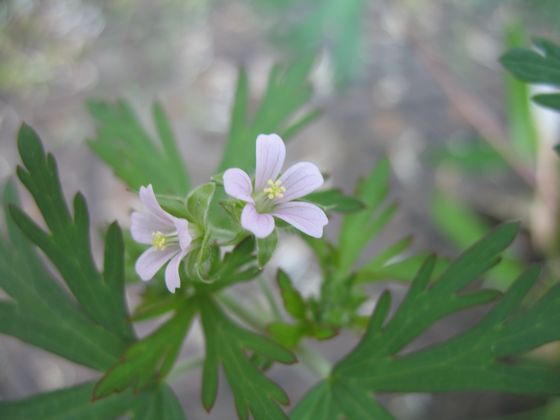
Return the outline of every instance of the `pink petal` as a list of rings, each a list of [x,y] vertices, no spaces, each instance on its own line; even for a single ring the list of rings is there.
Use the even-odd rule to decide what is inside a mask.
[[[233,197],[250,203],[254,203],[252,196],[252,185],[250,177],[242,170],[238,168],[233,168],[225,171],[223,176],[224,188],[227,194]]]
[[[131,216],[131,228],[130,228],[132,237],[135,241],[144,244],[152,244],[152,234],[157,231],[167,234],[174,232],[174,227],[162,222],[161,219],[154,216],[150,213],[149,214],[138,212],[133,212]]]
[[[247,204],[244,208],[241,215],[241,223],[243,227],[253,233],[257,238],[263,238],[269,235],[274,229],[275,224],[273,217],[269,214],[259,214],[256,210],[254,204]]]
[[[152,247],[145,251],[137,260],[135,266],[136,271],[142,280],[146,281],[151,279],[170,258],[179,251],[179,246],[170,246],[162,250],[158,250]]]
[[[169,226],[173,226],[172,220],[172,216],[168,213],[162,209],[157,200],[151,184],[146,187],[142,186],[139,191],[139,196],[140,200],[151,214],[162,223],[164,223]]]
[[[278,135],[274,134],[264,135],[266,134],[262,134],[257,137],[256,146],[256,161],[255,184],[255,191],[260,191],[265,188],[268,180],[276,180],[284,163],[286,151],[284,143]]]
[[[304,196],[318,188],[323,184],[324,180],[317,166],[309,162],[301,162],[295,164],[286,170],[280,178],[282,185],[286,190],[283,197],[275,201],[279,203],[290,201]]]
[[[179,242],[180,247],[182,252],[185,252],[189,250],[190,245],[192,241],[192,236],[188,228],[188,221],[184,219],[174,218],[174,223],[176,232],[178,236]]]
[[[322,237],[323,233],[323,227],[328,223],[328,219],[324,212],[317,206],[313,204],[304,202],[289,202],[278,204],[273,211],[273,215],[285,221],[293,226],[297,229],[313,237],[318,238]]]
[[[180,252],[172,258],[166,268],[165,273],[165,282],[168,289],[171,293],[174,293],[176,289],[180,287],[180,279],[179,266],[181,261],[185,256],[187,252]]]

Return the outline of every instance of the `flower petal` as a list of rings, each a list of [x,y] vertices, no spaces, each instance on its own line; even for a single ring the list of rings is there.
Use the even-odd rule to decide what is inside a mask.
[[[165,282],[168,289],[171,293],[175,293],[175,289],[180,288],[180,278],[179,267],[180,263],[185,256],[187,252],[180,252],[172,258],[166,268],[165,273]]]
[[[192,236],[188,228],[188,222],[187,220],[174,217],[174,223],[176,232],[179,240],[179,244],[182,252],[188,252],[189,248],[192,241]]]
[[[274,229],[275,224],[273,217],[269,214],[259,214],[256,210],[254,204],[247,204],[244,208],[241,215],[241,223],[243,227],[253,233],[257,238],[263,238],[269,235]]]
[[[278,204],[273,211],[273,215],[285,221],[293,226],[297,229],[313,237],[318,238],[322,237],[324,226],[328,223],[328,219],[323,210],[314,204],[303,202],[290,202]]]
[[[169,226],[167,223],[163,223],[160,218],[154,217],[151,213],[133,212],[131,216],[131,228],[130,228],[132,237],[135,241],[144,244],[152,244],[153,233],[157,231],[167,234],[172,233],[174,230],[173,226]]]
[[[173,227],[172,216],[168,213],[162,209],[157,200],[151,184],[150,183],[147,187],[141,186],[139,192],[139,196],[140,200],[151,214],[161,222],[169,226]]]
[[[252,183],[250,177],[242,170],[238,168],[233,168],[225,171],[223,175],[224,189],[227,194],[233,197],[250,203],[254,203],[252,196]]]
[[[276,180],[284,163],[286,151],[284,143],[280,137],[276,134],[270,134],[268,135],[262,134],[257,137],[256,146],[256,161],[255,184],[255,191],[259,192],[265,188],[269,179]]]
[[[158,250],[152,247],[145,251],[137,260],[135,266],[136,271],[142,280],[145,281],[149,280],[159,271],[161,267],[179,251],[179,246],[170,246],[162,250]]]
[[[323,184],[324,180],[318,168],[315,164],[308,162],[301,162],[295,164],[288,168],[280,178],[282,185],[286,190],[283,197],[275,201],[279,203],[287,202],[304,196],[318,188]]]

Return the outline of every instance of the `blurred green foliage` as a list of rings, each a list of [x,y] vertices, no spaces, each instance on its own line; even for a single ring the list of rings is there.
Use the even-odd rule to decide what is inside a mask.
[[[172,214],[189,219],[201,233],[185,262],[180,293],[170,296],[155,284],[146,288],[131,316],[124,300],[125,242],[116,222],[105,233],[103,269],[98,269],[93,259],[87,208],[83,195],[76,194],[71,212],[63,195],[54,158],[45,152],[37,135],[26,125],[20,130],[18,142],[23,166],[18,169],[18,177],[32,196],[47,226],[41,227],[19,208],[12,184],[6,188],[8,238],[0,239],[0,286],[8,298],[0,300],[1,332],[103,373],[97,381],[16,401],[0,401],[0,418],[103,419],[130,416],[135,419],[185,419],[176,396],[166,383],[194,320],[200,318],[206,347],[202,366],[201,403],[209,411],[216,401],[221,368],[233,396],[239,419],[287,419],[288,394],[265,373],[275,363],[289,364],[305,353],[305,339],[328,340],[344,328],[364,333],[360,343],[333,367],[316,368],[323,377],[294,408],[291,419],[392,419],[392,415],[373,398],[373,392],[425,392],[478,391],[547,396],[559,394],[559,376],[548,364],[530,361],[525,353],[560,339],[557,326],[560,286],[534,287],[540,274],[517,249],[508,249],[518,230],[517,224],[504,224],[494,229],[488,217],[444,191],[435,193],[430,211],[438,230],[457,249],[469,248],[455,259],[438,258],[425,252],[411,253],[412,236],[405,236],[372,255],[366,251],[394,218],[398,209],[391,197],[390,161],[381,158],[350,196],[337,188],[316,192],[303,198],[342,215],[340,234],[335,240],[303,237],[319,264],[322,280],[318,296],[304,297],[286,272],[277,270],[276,280],[284,315],[270,291],[260,282],[274,316],[274,320],[231,298],[227,288],[256,279],[271,259],[281,238],[275,233],[265,239],[254,239],[239,228],[239,206],[226,200],[219,175],[194,190],[181,151],[162,105],[154,104],[152,115],[156,136],[150,134],[125,100],[110,103],[90,100],[88,107],[98,132],[87,144],[132,190],[153,183],[162,206]],[[275,17],[269,36],[288,52],[289,60],[271,67],[263,97],[254,99],[246,69],[239,69],[229,128],[218,172],[233,166],[252,172],[255,160],[254,142],[257,134],[275,132],[289,140],[322,115],[314,103],[310,75],[323,48],[334,70],[334,83],[341,89],[356,81],[364,68],[365,33],[372,4],[364,0],[292,0],[285,2],[262,1],[260,5]],[[461,173],[511,172],[519,165],[536,173],[540,140],[531,108],[528,82],[560,87],[560,46],[541,37],[533,41],[537,51],[522,48],[526,33],[520,25],[507,29],[505,46],[513,49],[502,57],[502,62],[520,81],[509,75],[505,77],[506,117],[512,155],[505,156],[482,137],[474,138],[462,149],[444,148],[437,153],[437,162]],[[409,346],[440,321],[463,310],[494,304],[481,322],[447,339],[409,352]],[[399,306],[392,309],[390,292],[381,294],[371,317],[363,314],[369,283],[389,280],[409,283],[408,292]],[[44,70],[5,60],[0,65],[0,87],[35,83],[35,75]],[[517,7],[534,7],[533,16],[546,20],[559,5],[551,0],[509,2]],[[132,322],[169,316],[147,337],[136,339]],[[537,103],[560,111],[559,93],[534,96]],[[10,35],[1,34],[0,51],[15,55],[17,48]],[[64,283],[62,287],[46,267],[34,246],[44,252]],[[112,8],[124,19],[136,5],[123,1]],[[495,7],[498,1],[460,5],[466,9]],[[554,418],[556,410],[554,401],[537,415]],[[545,279],[550,281],[550,264],[545,260]],[[474,284],[480,279],[485,280],[482,290]],[[3,3],[2,14],[13,3]]]
[[[537,51],[520,48],[511,50],[501,57],[500,61],[511,73],[519,79],[525,82],[535,84],[540,84],[560,88],[560,46],[549,40],[542,38],[536,38],[532,41]],[[560,93],[538,94],[532,99],[539,104],[560,111]]]
[[[436,257],[428,258],[413,281],[407,294],[393,316],[387,319],[391,308],[390,292],[386,291],[379,299],[364,336],[355,349],[336,365],[328,378],[314,387],[293,411],[293,419],[329,418],[359,418],[357,413],[370,410],[377,415],[363,414],[361,418],[391,418],[388,414],[374,404],[363,391],[394,392],[428,392],[485,390],[517,393],[556,394],[559,386],[559,376],[547,366],[523,362],[511,364],[511,358],[543,344],[560,338],[557,328],[549,321],[555,317],[560,299],[560,286],[553,287],[534,307],[522,308],[523,299],[538,278],[538,270],[531,269],[522,274],[482,321],[469,330],[442,342],[405,354],[400,353],[408,343],[415,339],[437,321],[454,313],[498,299],[499,293],[490,289],[466,292],[466,287],[495,264],[498,256],[513,240],[518,227],[512,224],[500,226],[459,256],[436,280],[432,280]],[[354,404],[346,406],[340,403],[334,393],[339,388],[353,389]]]

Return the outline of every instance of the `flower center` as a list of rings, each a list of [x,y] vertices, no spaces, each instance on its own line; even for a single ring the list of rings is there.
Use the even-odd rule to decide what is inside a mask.
[[[155,249],[161,251],[165,249],[169,244],[178,242],[178,238],[177,234],[165,234],[159,231],[152,232],[152,244]]]
[[[263,190],[267,197],[267,198],[271,200],[277,198],[283,198],[286,188],[282,186],[282,181],[280,180],[272,181],[274,180],[270,179],[267,182],[268,187]]]
[[[270,213],[273,209],[275,204],[272,200],[279,198],[283,198],[286,191],[286,187],[282,186],[282,181],[269,179],[267,183],[268,186],[261,191],[254,195],[255,205],[257,212],[261,214],[265,214]]]

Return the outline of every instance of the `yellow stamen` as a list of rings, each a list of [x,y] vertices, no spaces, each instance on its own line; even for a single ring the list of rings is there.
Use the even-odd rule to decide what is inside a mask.
[[[274,181],[270,178],[267,182],[267,183],[269,187],[268,187],[263,190],[265,194],[266,194],[268,199],[281,198],[283,198],[286,188],[281,185],[283,183],[279,180]]]
[[[156,249],[160,251],[165,249],[167,245],[167,237],[161,232],[157,231],[152,234],[152,244]]]

